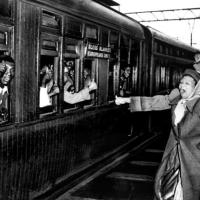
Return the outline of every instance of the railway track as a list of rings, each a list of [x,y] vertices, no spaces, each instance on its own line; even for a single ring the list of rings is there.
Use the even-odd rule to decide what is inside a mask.
[[[154,196],[154,192],[153,187],[155,174],[161,160],[165,145],[166,138],[158,136],[155,140],[149,141],[144,141],[148,143],[143,149],[142,146],[143,144],[138,145],[140,149],[139,151],[135,151],[134,149],[118,158],[114,161],[80,183],[74,187],[69,190],[64,194],[55,200],[153,200]]]

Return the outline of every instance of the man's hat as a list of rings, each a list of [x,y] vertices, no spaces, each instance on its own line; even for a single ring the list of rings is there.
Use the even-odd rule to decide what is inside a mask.
[[[196,64],[200,62],[200,53],[196,53],[194,57],[195,59],[194,65],[195,64]]]
[[[190,69],[186,69],[183,74],[182,77],[185,76],[189,76],[192,77],[197,83],[200,79],[200,75],[196,70]]]

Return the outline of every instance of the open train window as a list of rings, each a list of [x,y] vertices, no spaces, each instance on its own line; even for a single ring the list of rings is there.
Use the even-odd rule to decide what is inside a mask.
[[[120,66],[120,70],[119,87],[119,95],[125,97],[127,97],[131,95],[132,85],[132,67],[129,65],[122,65]]]
[[[63,50],[63,91],[63,108],[65,112],[69,109],[77,108],[77,103],[79,102],[74,93],[80,92],[79,91],[80,87],[79,86],[81,81],[80,80],[80,56],[81,48],[83,43],[82,40],[80,40],[72,38],[65,37],[64,39]],[[70,94],[74,94],[75,95],[70,95]]]
[[[41,114],[46,113],[56,112],[57,98],[57,94],[59,93],[59,89],[57,81],[57,73],[58,61],[58,57],[50,56],[46,55],[42,55],[40,59],[40,78],[39,82],[40,90],[40,97],[39,102],[40,112]]]
[[[78,59],[72,58],[64,58],[63,61],[63,89],[64,93],[63,108],[64,110],[74,108],[76,107],[76,104],[70,102],[66,102],[66,94],[70,94],[68,93],[75,94],[73,93],[77,92],[77,79],[78,63]]]
[[[132,81],[131,83],[132,66],[130,66],[129,61],[129,51],[130,41],[128,36],[122,34],[121,36],[120,45],[120,69],[119,86],[119,95],[122,96],[130,96],[131,92],[131,87]]]
[[[97,59],[84,59],[83,66],[83,73],[82,78],[83,76],[82,83],[82,88],[87,87],[88,82],[94,79],[95,83],[96,81],[96,71]],[[83,102],[84,106],[91,105],[95,104],[95,96],[96,98],[95,92],[92,91],[90,95],[91,95],[91,99]]]
[[[119,33],[114,31],[111,31],[110,34],[110,47],[111,51],[110,56],[109,68],[108,81],[108,101],[113,101],[115,97],[115,93],[116,95],[118,93],[118,89],[119,79],[118,80],[119,74],[119,67],[118,63],[119,51]]]
[[[10,96],[10,84],[6,85],[4,85],[1,81],[0,94],[0,124],[3,124],[8,122],[10,118],[10,102],[11,104],[10,99],[11,101]],[[11,74],[8,71],[8,69],[6,69],[2,71],[2,68],[1,71],[1,79],[4,74],[9,74],[7,73]],[[7,52],[0,50],[0,55],[6,55],[7,53]],[[9,71],[14,74],[14,70],[13,68],[12,71]],[[7,75],[7,77],[11,77],[11,75]]]
[[[57,110],[57,102],[58,94],[60,93],[60,89],[58,83],[58,68],[59,64],[58,49],[59,38],[56,36],[44,33],[42,34],[41,47],[40,63],[39,68],[39,109],[41,116],[51,113],[56,112]]]

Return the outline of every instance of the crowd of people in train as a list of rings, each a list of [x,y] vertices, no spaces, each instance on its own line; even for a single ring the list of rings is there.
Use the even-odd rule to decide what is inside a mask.
[[[148,103],[145,104],[147,110],[151,111],[156,110],[162,110],[171,108],[172,111],[171,128],[170,134],[165,149],[162,160],[156,175],[155,182],[155,200],[200,200],[200,53],[195,54],[195,61],[193,65],[193,69],[186,69],[183,74],[180,80],[179,87],[172,90],[169,95],[158,95],[148,98]],[[126,97],[116,97],[115,101],[117,105],[129,103],[131,108],[130,110],[134,112],[134,108],[138,111],[135,102],[136,97],[132,96]]]
[[[95,81],[91,79],[90,73],[89,75],[86,68],[85,70],[84,68],[84,88],[77,92],[75,92],[75,84],[74,86],[75,81],[73,65],[73,61],[68,61],[64,63],[64,100],[66,103],[73,104],[87,100],[90,100],[91,97],[90,92],[97,89],[97,85]],[[40,107],[44,107],[47,106],[52,105],[52,96],[56,95],[56,94],[60,93],[60,89],[56,83],[54,82],[53,71],[53,65],[45,65],[41,70],[40,74],[41,74],[40,98]]]

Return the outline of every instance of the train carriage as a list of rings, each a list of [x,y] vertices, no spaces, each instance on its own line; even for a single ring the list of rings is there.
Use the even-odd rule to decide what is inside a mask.
[[[170,93],[173,88],[177,88],[182,74],[186,68],[193,68],[194,56],[199,50],[184,43],[175,38],[169,36],[151,27],[146,26],[148,27],[144,27],[145,37],[145,47],[146,57],[145,62],[146,68],[143,67],[144,72],[143,73],[147,75],[143,77],[143,85],[147,86],[142,89],[143,95],[151,96],[156,95],[166,95]],[[160,132],[168,134],[171,126],[170,121],[170,110],[166,110],[161,112],[151,112],[148,120],[149,129],[153,132]]]
[[[127,108],[114,106],[114,98],[118,91],[120,73],[126,65],[131,64],[135,83],[139,80],[142,58],[142,42],[144,38],[143,28],[139,23],[109,8],[90,0],[47,1],[39,0],[30,1],[26,0],[12,0],[8,1],[1,1],[0,22],[0,54],[11,55],[15,61],[15,76],[9,87],[9,100],[7,105],[8,117],[1,121],[0,132],[1,141],[0,190],[1,199],[20,199],[18,200],[53,198],[63,190],[60,186],[68,187],[75,180],[79,180],[92,170],[98,169],[99,165],[112,160],[118,154],[128,147],[134,139],[127,136],[130,132],[129,112]],[[64,100],[64,76],[66,69],[66,64],[70,69],[74,92],[81,90],[84,86],[86,71],[98,86],[97,90],[91,94],[91,99],[77,103],[69,103]],[[53,79],[53,86],[59,88],[59,93],[53,96],[49,104],[42,104],[45,96],[41,96],[41,87],[43,83],[43,74],[47,70]],[[139,86],[134,88],[134,92],[139,93]]]

